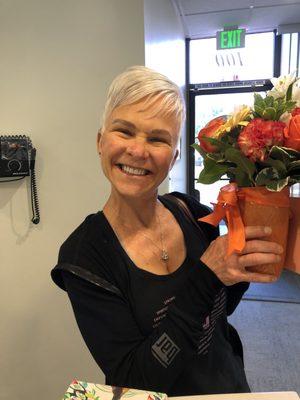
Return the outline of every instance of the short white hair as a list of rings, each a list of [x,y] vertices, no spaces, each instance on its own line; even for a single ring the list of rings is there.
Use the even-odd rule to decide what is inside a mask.
[[[102,126],[101,131],[104,130],[108,118],[115,109],[120,106],[133,104],[145,98],[147,106],[151,106],[158,98],[161,99],[160,106],[153,116],[168,116],[172,115],[177,119],[180,128],[185,118],[185,103],[179,87],[167,77],[145,66],[132,66],[116,77],[111,84],[108,91],[107,98],[102,118]]]

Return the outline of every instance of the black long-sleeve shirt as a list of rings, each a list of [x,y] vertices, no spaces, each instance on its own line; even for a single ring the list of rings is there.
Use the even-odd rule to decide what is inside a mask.
[[[198,259],[211,241],[217,237],[219,231],[206,223],[199,223],[199,228],[192,225],[178,205],[163,196],[159,199],[174,215],[183,231],[187,250],[187,256],[182,265],[174,272],[168,275],[157,275],[138,268],[127,255],[102,212],[89,216],[71,235],[61,247],[58,263],[52,272],[52,276],[55,282],[68,292],[79,328],[92,355],[105,374],[107,384],[165,392],[171,396],[212,393],[249,392],[241,357],[241,345],[237,334],[227,322],[227,315],[233,312],[249,284],[240,284],[226,288],[213,272]],[[208,210],[192,198],[182,194],[172,194],[184,200],[196,218],[206,215]]]

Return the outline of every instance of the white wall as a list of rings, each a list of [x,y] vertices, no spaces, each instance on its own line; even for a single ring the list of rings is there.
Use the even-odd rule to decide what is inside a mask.
[[[145,63],[148,67],[153,68],[166,75],[180,86],[184,92],[185,86],[185,39],[183,27],[171,0],[144,0],[145,38]],[[181,158],[175,164],[170,174],[170,182],[167,178],[160,188],[160,193],[176,190],[186,192],[186,130],[184,125],[182,132],[181,147]]]
[[[144,43],[143,0],[0,0],[0,134],[12,134],[21,133],[30,135],[37,150],[36,169],[42,222],[36,227],[29,223],[31,216],[28,179],[19,182],[0,184],[0,261],[1,265],[0,294],[1,375],[0,399],[45,400],[60,399],[69,382],[75,377],[97,382],[103,381],[103,377],[84,345],[74,320],[66,294],[54,286],[49,277],[50,270],[56,261],[59,246],[69,233],[81,222],[85,215],[101,208],[108,192],[108,186],[99,171],[95,142],[106,89],[113,77],[129,65],[144,64]]]

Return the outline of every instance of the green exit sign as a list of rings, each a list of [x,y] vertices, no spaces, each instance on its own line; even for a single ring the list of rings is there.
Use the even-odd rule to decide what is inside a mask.
[[[232,29],[228,28],[230,29],[224,29],[224,31],[218,31],[217,34],[217,50],[226,49],[241,48],[245,47],[245,36],[246,30],[244,29]]]

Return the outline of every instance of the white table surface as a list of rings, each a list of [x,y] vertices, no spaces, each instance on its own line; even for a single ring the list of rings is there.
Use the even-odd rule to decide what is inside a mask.
[[[168,399],[177,400],[299,400],[299,395],[295,392],[290,391],[286,392],[271,392],[249,393],[239,393],[229,394],[207,395],[187,396],[179,397],[171,397]]]

